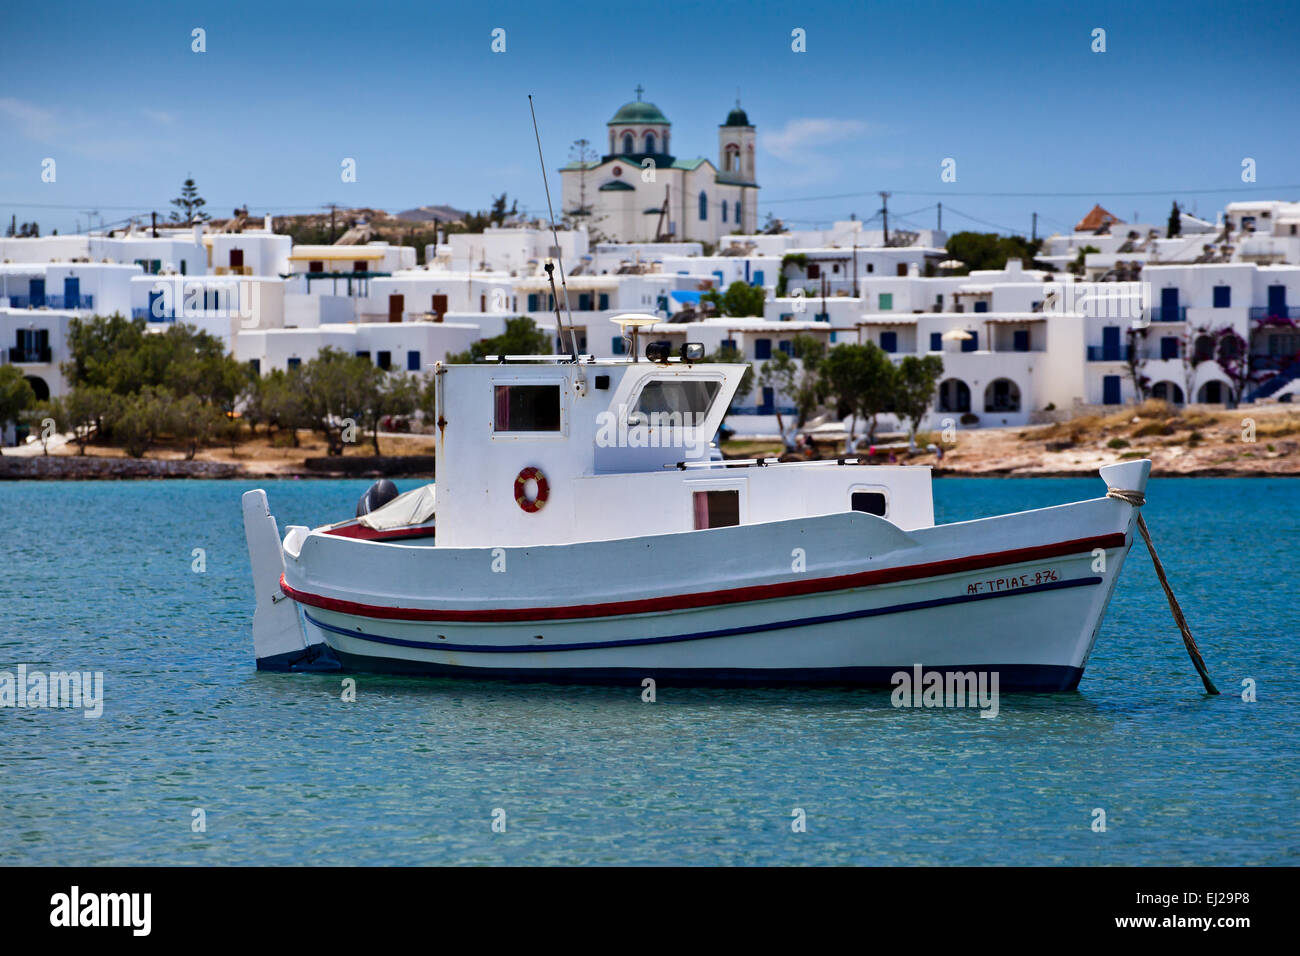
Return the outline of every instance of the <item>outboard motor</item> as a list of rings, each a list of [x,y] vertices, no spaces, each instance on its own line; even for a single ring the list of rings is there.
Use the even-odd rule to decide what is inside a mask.
[[[392,501],[399,495],[398,489],[391,480],[384,478],[374,482],[359,499],[356,511],[356,518],[367,514]]]

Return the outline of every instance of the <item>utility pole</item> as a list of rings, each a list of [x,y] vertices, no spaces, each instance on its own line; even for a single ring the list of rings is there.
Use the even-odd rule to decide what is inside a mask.
[[[858,276],[857,249],[856,236],[853,246],[853,280],[854,298],[860,298]]]
[[[938,210],[937,231],[942,231],[942,203],[940,202],[936,205],[938,206]]]
[[[335,216],[338,206],[334,203],[325,204],[330,211],[330,244],[332,245],[335,240]]]
[[[157,215],[156,211],[151,211],[151,233],[153,238],[158,238],[157,223]]]
[[[887,247],[889,242],[887,201],[889,197],[890,193],[886,191],[882,191],[878,194],[882,197],[882,207],[884,243]]]
[[[1036,232],[1037,220],[1038,214],[1034,211],[1031,232],[1031,241],[1036,241]]]

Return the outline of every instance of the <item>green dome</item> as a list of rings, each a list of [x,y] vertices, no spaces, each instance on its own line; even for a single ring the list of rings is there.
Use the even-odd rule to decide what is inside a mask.
[[[669,121],[655,104],[638,100],[627,103],[619,109],[607,125],[660,124],[668,125]]]
[[[736,107],[728,113],[726,121],[723,125],[727,127],[747,127],[751,125],[746,113],[743,109]]]

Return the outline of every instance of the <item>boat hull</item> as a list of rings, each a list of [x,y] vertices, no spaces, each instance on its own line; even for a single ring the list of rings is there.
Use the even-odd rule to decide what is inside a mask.
[[[541,681],[750,685],[790,684],[889,685],[899,671],[996,672],[1002,690],[1069,690],[1077,687],[1131,541],[1133,508],[1112,498],[904,533],[878,518],[855,514],[621,542],[524,549],[438,549],[350,542],[352,548],[368,548],[366,567],[392,566],[385,585],[331,589],[303,567],[329,570],[340,550],[288,557],[283,590],[301,605],[308,642],[325,644],[348,670]],[[570,602],[568,595],[590,594],[591,564],[633,572],[605,602]],[[444,581],[439,599],[422,599],[415,585],[402,594],[403,576]],[[806,568],[763,571],[759,555],[778,555],[797,568],[802,553]],[[700,554],[724,565],[702,583]],[[633,582],[644,576],[669,585],[647,593]],[[495,552],[505,559],[506,574],[485,573]],[[994,540],[1014,545],[995,552],[978,551],[973,545]]]

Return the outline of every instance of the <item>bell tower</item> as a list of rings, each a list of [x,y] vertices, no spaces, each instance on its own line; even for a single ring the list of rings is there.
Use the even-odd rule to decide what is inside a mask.
[[[729,183],[755,184],[755,129],[737,100],[736,107],[729,112],[724,123],[719,126],[719,181]]]

